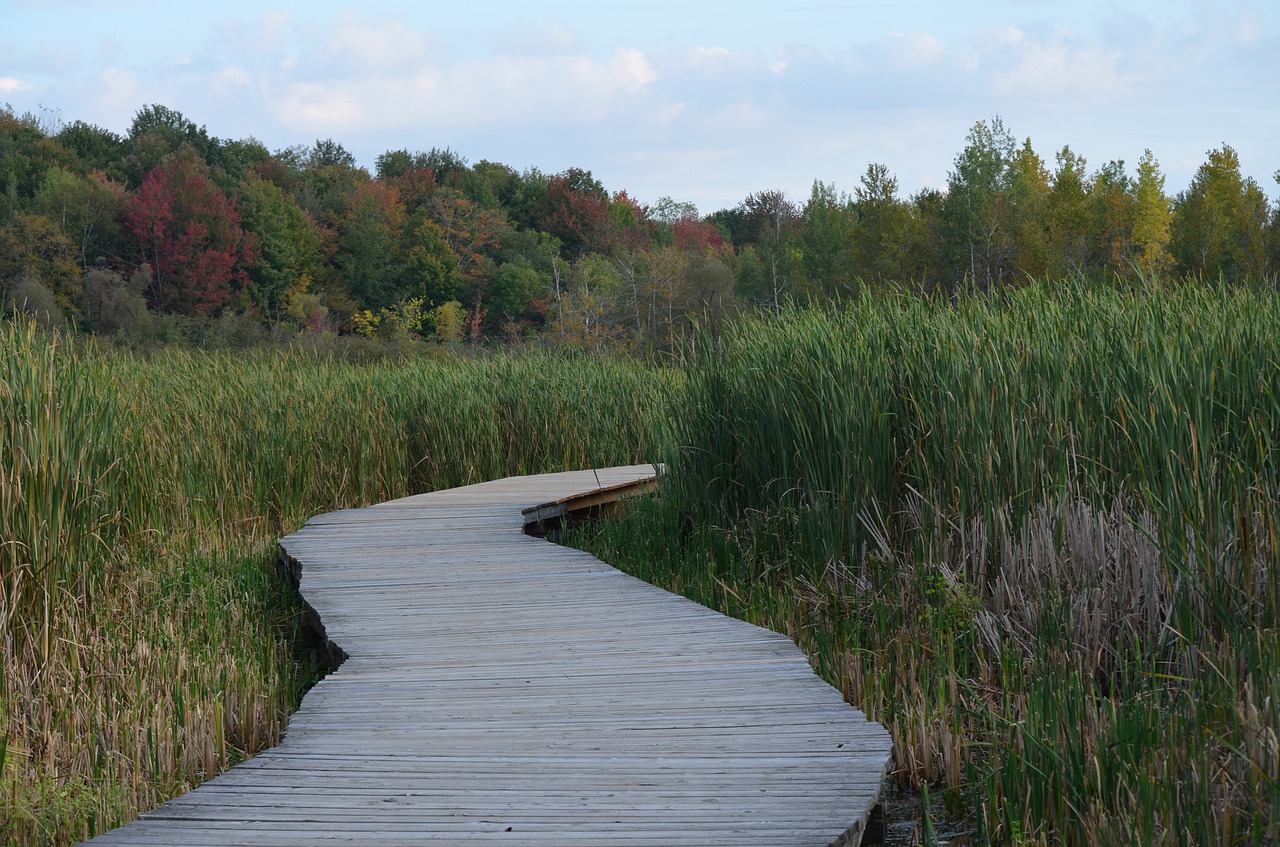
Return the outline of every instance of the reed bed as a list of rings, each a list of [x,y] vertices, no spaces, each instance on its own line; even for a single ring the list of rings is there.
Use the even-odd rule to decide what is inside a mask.
[[[66,844],[123,822],[275,742],[315,671],[293,646],[300,616],[290,585],[275,563],[275,540],[317,513],[501,476],[648,460],[656,449],[648,426],[675,375],[632,364],[544,355],[419,358],[356,365],[306,353],[211,354],[175,351],[142,357],[42,334],[31,325],[3,324],[0,329],[0,728],[0,841],[12,844]]]
[[[1274,844],[1280,841],[1280,549],[1276,505],[1280,492],[1280,294],[1270,289],[1136,286],[1125,290],[1072,282],[941,301],[901,292],[862,299],[840,311],[806,312],[742,324],[727,334],[721,354],[692,371],[667,438],[670,448],[659,497],[580,540],[603,558],[666,587],[797,638],[822,674],[894,735],[896,779],[908,787],[932,786],[983,844]]]

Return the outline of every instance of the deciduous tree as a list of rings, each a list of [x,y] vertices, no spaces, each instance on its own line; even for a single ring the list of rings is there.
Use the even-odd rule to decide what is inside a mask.
[[[907,259],[910,217],[910,208],[897,197],[898,181],[884,164],[870,163],[854,190],[853,209],[857,217],[851,236],[853,273],[864,279],[879,282],[906,281],[910,275]]]
[[[1015,149],[1013,137],[997,116],[990,124],[980,120],[969,132],[964,149],[957,157],[948,178],[948,188],[942,210],[955,271],[980,285],[987,287],[1003,279],[1009,273],[1012,255],[1012,240],[1009,233],[1004,196],[1008,183],[1008,166]]]
[[[1208,151],[1208,160],[1201,165],[1187,190],[1179,194],[1174,205],[1172,228],[1173,251],[1184,272],[1208,278],[1222,276],[1233,281],[1262,277],[1265,267],[1263,233],[1270,214],[1267,199],[1254,180],[1241,175],[1238,156],[1233,148],[1224,144],[1221,149]]]
[[[406,217],[395,188],[369,179],[353,193],[339,228],[339,250],[334,261],[342,273],[352,297],[360,308],[375,311],[388,307],[408,296],[410,287],[401,253]]]
[[[152,267],[153,280],[147,297],[154,308],[186,314],[210,314],[228,304],[233,294],[248,283],[247,269],[254,257],[252,248],[246,239],[235,204],[212,182],[206,165],[197,159],[177,155],[147,174],[138,190],[124,204],[121,214],[124,225],[136,240],[140,260]]]
[[[1014,271],[1022,280],[1045,278],[1052,263],[1049,244],[1048,217],[1050,177],[1043,159],[1035,152],[1028,137],[1014,154],[1010,163],[1007,195],[1014,250]]]
[[[463,280],[458,258],[449,245],[443,227],[430,217],[421,217],[415,224],[411,224],[405,240],[405,263],[410,276],[409,289],[424,300],[428,306],[438,306],[457,298],[462,288]]]
[[[848,197],[838,194],[834,185],[814,181],[809,199],[804,207],[798,241],[800,258],[797,288],[802,299],[809,302],[829,300],[845,296],[853,290],[855,270],[850,249],[850,241],[855,231],[853,205]]]
[[[0,222],[4,221],[7,216],[20,209],[34,196],[49,167],[75,168],[75,158],[73,154],[52,138],[46,137],[36,118],[30,115],[17,116],[7,106],[0,104]]]
[[[799,222],[798,208],[779,190],[766,190],[749,195],[742,203],[743,217],[748,221],[747,227],[753,234],[753,240],[762,270],[763,290],[755,295],[764,303],[779,311],[784,304],[793,300],[795,293],[794,269],[798,255],[794,241]]]
[[[611,205],[609,196],[588,171],[572,168],[562,174],[549,178],[545,195],[539,202],[536,215],[538,227],[559,239],[567,258],[580,257],[590,252],[600,252],[608,248],[611,229]]]
[[[1057,166],[1048,195],[1048,231],[1050,252],[1054,260],[1053,271],[1059,276],[1084,270],[1089,266],[1090,250],[1093,233],[1089,183],[1086,170],[1087,164],[1085,159],[1064,146],[1056,155]]]
[[[126,152],[125,139],[116,133],[98,126],[80,121],[75,121],[62,128],[57,137],[58,142],[75,155],[85,169],[106,171],[117,165]]]
[[[1164,192],[1165,178],[1154,155],[1148,148],[1139,163],[1133,189],[1133,224],[1132,231],[1133,259],[1136,267],[1143,276],[1150,278],[1159,277],[1173,265],[1170,251],[1171,231],[1171,201]]]
[[[77,248],[54,221],[42,215],[17,212],[0,229],[0,287],[11,286],[22,279],[38,283],[50,292],[63,312],[72,315],[76,313],[75,297],[78,293],[81,270]]]
[[[1133,182],[1125,172],[1124,161],[1107,162],[1094,176],[1092,182],[1093,225],[1095,241],[1094,253],[1101,268],[1116,278],[1128,275],[1133,248],[1131,243],[1134,221]]]
[[[119,215],[125,201],[125,191],[123,186],[110,180],[99,170],[82,177],[65,169],[55,167],[48,170],[33,203],[35,209],[56,223],[62,231],[79,249],[81,266],[84,270],[104,259],[119,261],[124,251],[120,243]]]
[[[257,259],[248,269],[253,300],[271,322],[280,322],[282,301],[288,291],[298,285],[303,278],[316,276],[320,255],[321,235],[314,221],[277,185],[261,178],[254,173],[247,176],[241,186],[239,207],[244,226],[256,243]]]

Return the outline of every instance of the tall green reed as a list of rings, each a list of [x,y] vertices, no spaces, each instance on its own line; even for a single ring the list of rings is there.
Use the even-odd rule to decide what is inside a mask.
[[[1071,281],[937,301],[898,291],[868,296],[839,310],[796,312],[774,321],[748,321],[728,331],[718,358],[689,373],[683,414],[674,416],[660,500],[592,542],[603,555],[705,601],[795,635],[825,674],[894,734],[900,779],[963,790],[988,838],[1004,843],[1264,843],[1280,834],[1280,789],[1274,779],[1276,715],[1267,696],[1279,671],[1270,649],[1280,609],[1276,507],[1280,489],[1280,333],[1280,299],[1274,291],[1192,286],[1111,288]]]
[[[62,601],[80,602],[87,598],[94,581],[91,561],[113,545],[118,513],[110,492],[119,476],[119,443],[110,424],[118,413],[110,376],[100,368],[88,374],[78,373],[74,350],[62,350],[71,343],[41,333],[35,325],[0,324],[0,472],[0,620],[8,629],[35,620],[45,656],[49,650],[51,608]]]
[[[0,650],[5,756],[0,772],[0,828],[19,843],[65,843],[140,812],[276,740],[307,676],[287,644],[298,613],[273,562],[274,540],[319,512],[507,475],[646,461],[656,452],[649,421],[664,401],[662,387],[679,376],[623,362],[538,355],[410,358],[353,364],[305,352],[214,353],[167,351],[145,357],[42,334],[28,325],[0,324],[0,593]]]

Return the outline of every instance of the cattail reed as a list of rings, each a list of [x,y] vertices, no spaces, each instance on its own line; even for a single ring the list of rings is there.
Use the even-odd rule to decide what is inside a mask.
[[[647,461],[656,450],[646,422],[660,413],[661,387],[679,377],[636,365],[548,356],[480,356],[352,364],[304,352],[225,354],[167,351],[143,358],[9,323],[0,325],[0,725],[0,842],[65,845],[124,821],[277,741],[313,672],[291,648],[299,617],[288,583],[275,567],[275,540],[319,512],[508,475]]]
[[[894,734],[897,780],[908,786],[934,785],[983,840],[1008,844],[1273,844],[1280,840],[1280,782],[1276,781],[1280,664],[1280,548],[1277,544],[1277,502],[1280,497],[1280,298],[1274,290],[1204,286],[1112,288],[1069,282],[937,300],[899,291],[870,294],[839,310],[798,312],[742,324],[726,334],[718,357],[691,371],[668,435],[667,473],[658,498],[586,541],[601,557],[704,602],[790,634],[814,656],[815,667]]]

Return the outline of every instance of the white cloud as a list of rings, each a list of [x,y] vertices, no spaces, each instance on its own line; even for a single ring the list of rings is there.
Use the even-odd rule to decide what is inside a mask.
[[[230,19],[220,22],[215,29],[212,46],[215,51],[245,58],[272,54],[286,44],[294,28],[293,16],[286,11],[264,13],[249,21]]]
[[[656,79],[658,74],[640,51],[621,49],[604,62],[583,56],[550,57],[506,56],[419,67],[413,74],[370,74],[334,83],[295,82],[288,84],[279,112],[287,124],[309,132],[392,128],[415,124],[433,128],[485,126],[512,131],[521,129],[572,126],[605,120],[623,100],[629,103],[643,96],[644,88]]]
[[[697,64],[709,63],[721,60],[729,57],[732,55],[729,50],[723,47],[708,47],[694,46],[687,49],[687,54],[692,63]]]
[[[581,35],[560,20],[551,19],[541,23],[528,26],[511,25],[500,28],[491,35],[489,41],[494,52],[501,55],[561,56],[583,52],[586,45]]]
[[[116,112],[122,114],[126,122],[131,119],[133,113],[145,103],[156,101],[153,92],[146,91],[135,74],[121,68],[112,67],[104,70],[99,77],[95,86],[94,98],[98,112]]]
[[[869,161],[885,162],[899,177],[905,193],[942,182],[973,121],[999,114],[1020,139],[1027,134],[1044,157],[1067,143],[1096,163],[1119,157],[1134,163],[1147,146],[1166,164],[1172,191],[1185,184],[1208,148],[1230,141],[1261,183],[1270,188],[1280,116],[1270,108],[1280,76],[1280,38],[1255,10],[1202,4],[1155,21],[1130,7],[1070,28],[1010,13],[993,28],[948,31],[927,18],[903,18],[896,28],[857,30],[839,46],[795,43],[765,49],[708,26],[690,37],[630,42],[630,30],[607,37],[578,18],[498,25],[478,19],[472,31],[418,23],[373,12],[253,12],[147,54],[95,40],[70,72],[39,71],[57,65],[62,36],[0,50],[0,90],[20,108],[54,104],[67,116],[122,129],[139,106],[155,101],[177,108],[221,137],[257,136],[275,148],[328,136],[346,143],[367,165],[384,149],[449,146],[466,156],[554,170],[573,165],[590,168],[612,189],[627,189],[644,201],[666,194],[693,199],[706,210],[735,203],[752,190],[774,186],[804,196],[815,177],[851,191]]]
[[[945,44],[938,38],[930,34],[919,32],[902,32],[894,31],[882,40],[880,54],[894,69],[902,71],[924,69],[934,65],[945,58],[949,51]]]
[[[324,65],[329,74],[338,73],[359,74],[373,72],[402,72],[411,71],[432,59],[436,43],[424,32],[415,30],[395,21],[376,22],[350,12],[341,16],[315,43],[315,47],[307,51],[313,53],[312,58]]]
[[[249,74],[244,69],[233,67],[224,68],[214,79],[213,84],[215,89],[223,93],[250,86],[253,81]]]
[[[1094,102],[1105,99],[1113,92],[1121,88],[1123,80],[1117,71],[1114,55],[1097,45],[1082,44],[1069,37],[1057,37],[1046,40],[1031,40],[1020,32],[1001,46],[988,52],[981,58],[980,63],[992,72],[989,81],[995,91],[1008,95],[1025,95],[1036,98],[1070,96],[1083,96]]]

